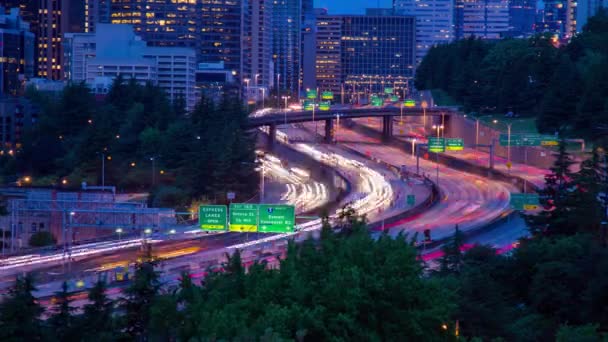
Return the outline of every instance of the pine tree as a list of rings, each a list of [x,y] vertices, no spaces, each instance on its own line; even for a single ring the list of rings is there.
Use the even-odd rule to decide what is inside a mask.
[[[82,328],[85,335],[85,340],[94,338],[98,341],[111,341],[116,335],[113,316],[113,309],[114,305],[113,301],[109,299],[106,293],[107,289],[106,283],[100,279],[89,291],[88,296],[90,303],[84,306],[82,318]]]
[[[60,341],[73,341],[77,340],[76,319],[73,314],[75,310],[75,308],[71,306],[72,300],[70,297],[70,293],[68,290],[68,284],[64,281],[61,287],[61,291],[55,293],[56,303],[53,309],[53,314],[48,321],[54,336]]]
[[[32,276],[29,274],[23,277],[18,277],[14,286],[9,292],[9,296],[0,302],[0,340],[8,342],[33,341],[40,340],[44,333],[40,317],[44,310],[38,303],[32,294],[36,290]]]
[[[442,251],[444,254],[440,260],[440,274],[459,273],[460,271],[460,267],[463,260],[462,247],[464,243],[464,235],[459,229],[458,225],[456,225],[454,233],[449,242],[448,242],[442,247]]]
[[[161,285],[159,281],[159,274],[154,269],[156,262],[148,256],[145,260],[137,265],[133,281],[131,285],[124,291],[125,296],[122,300],[122,308],[125,313],[124,319],[125,331],[131,339],[138,341],[146,340],[148,335],[148,326],[150,319],[150,309],[155,298],[158,294]]]

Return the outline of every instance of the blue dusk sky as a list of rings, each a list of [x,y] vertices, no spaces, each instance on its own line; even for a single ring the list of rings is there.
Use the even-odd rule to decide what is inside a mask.
[[[326,8],[330,14],[364,14],[365,8],[372,8],[380,6],[386,8],[392,6],[392,0],[315,0],[315,8]]]

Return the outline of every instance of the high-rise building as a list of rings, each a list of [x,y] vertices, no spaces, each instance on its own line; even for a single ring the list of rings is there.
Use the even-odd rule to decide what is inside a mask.
[[[455,7],[455,38],[459,39],[473,36],[485,39],[499,39],[505,34],[510,31],[509,20],[509,0],[456,0]]]
[[[64,52],[62,42],[64,33],[71,32],[84,32],[84,1],[57,0],[39,0],[39,24],[37,36],[38,56],[38,76],[44,78],[55,80],[63,80],[64,74],[62,69]]]
[[[417,0],[394,0],[393,4],[396,14],[412,16],[416,17],[416,63],[419,64],[430,48],[436,45],[450,42],[454,37],[454,0],[427,0],[423,1]]]
[[[64,43],[66,52],[65,65],[66,73],[71,81],[76,82],[84,81],[92,88],[96,88],[96,84],[106,84],[103,89],[107,89],[108,82],[99,82],[105,79],[112,79],[120,74],[127,79],[132,78],[141,83],[151,82],[165,90],[171,100],[184,98],[188,111],[193,108],[197,100],[195,80],[196,64],[195,50],[191,48],[173,47],[150,47],[139,36],[135,35],[133,26],[129,25],[98,24],[96,32],[92,33],[72,33],[66,34]]]
[[[33,77],[34,71],[34,52],[35,38],[34,34],[30,32],[29,24],[20,16],[19,8],[14,8],[10,10],[10,14],[5,14],[4,8],[0,5],[0,96],[5,95],[15,96],[22,93],[25,80]]]
[[[95,32],[96,26],[99,23],[110,23],[110,8],[111,0],[84,0],[85,4],[85,13],[84,32]]]
[[[316,39],[316,14],[313,0],[302,0],[302,29],[301,38],[302,42],[301,55],[301,67],[298,88],[298,98],[301,94],[303,89],[316,87],[316,74],[315,70],[316,66],[316,50],[317,46]]]
[[[128,24],[133,25],[137,34],[145,40],[149,46],[164,46],[187,47],[195,48],[197,43],[197,25],[199,4],[197,0],[164,1],[120,0],[112,0],[110,6],[110,23],[115,24]]]
[[[341,94],[343,86],[346,93],[354,94],[360,98],[384,91],[384,88],[393,88],[400,93],[408,88],[414,73],[415,63],[415,18],[410,16],[383,15],[377,16],[343,15],[336,16],[324,15],[317,15],[317,67],[316,78],[319,91],[329,90]],[[335,41],[340,37],[338,47]],[[339,57],[335,50],[339,51]]]
[[[542,21],[536,25],[537,32],[548,32],[561,39],[566,39],[572,36],[576,31],[577,2],[573,0],[545,0],[543,9],[542,10]]]
[[[316,27],[317,27],[316,34],[316,61],[315,65],[316,69],[316,85],[320,90],[327,91],[340,92],[344,81],[342,66],[342,34],[343,18],[340,16],[330,15],[324,10],[320,10],[317,16]]]
[[[273,30],[272,34],[273,40],[273,52],[272,52],[275,70],[274,71],[279,84],[277,85],[280,90],[295,94],[298,90],[298,86],[301,66],[302,49],[302,29],[303,7],[302,0],[276,0],[273,5],[272,13],[273,15],[272,22]]]
[[[608,9],[608,0],[577,0],[576,21],[576,31],[581,32],[586,24],[589,18],[596,15],[600,8]]]
[[[231,70],[233,74],[237,79],[242,81],[243,68],[241,55],[242,45],[242,41],[241,34],[243,30],[243,13],[245,1],[225,0],[201,0],[201,7],[197,17],[198,24],[197,28],[199,35],[199,42],[197,52],[197,57],[199,62],[211,63],[223,62],[226,69]]]
[[[272,58],[272,0],[251,0],[246,3],[246,11],[243,22],[244,26],[242,35],[243,43],[242,49],[243,67],[243,79],[249,79],[252,86],[258,87],[259,86],[269,88],[274,85],[274,68]]]
[[[536,2],[533,0],[511,0],[509,6],[510,27],[513,33],[513,35],[526,37],[534,34],[535,30],[536,14]]]

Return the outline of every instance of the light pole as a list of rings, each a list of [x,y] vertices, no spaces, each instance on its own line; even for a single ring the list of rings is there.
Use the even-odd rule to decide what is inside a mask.
[[[510,165],[510,158],[511,152],[510,154],[511,136],[511,130],[512,122],[510,123],[506,123],[507,127],[507,161]],[[493,123],[496,124],[498,123],[498,120],[494,119],[496,120],[493,120]]]
[[[265,109],[265,88],[262,87],[262,109]]]
[[[276,84],[277,90],[277,102],[279,102],[280,96],[280,78],[281,74],[279,72],[277,75],[277,86]]]
[[[403,101],[401,101],[400,110],[400,122],[399,124],[400,126],[403,125],[403,110],[405,97]]]
[[[478,149],[479,139],[479,119],[476,119],[476,149]]]
[[[156,158],[157,157],[153,156],[149,158],[152,163],[152,185],[154,186],[156,182],[155,170],[155,166]]]
[[[121,235],[123,231],[123,229],[122,228],[118,228],[115,230],[119,237],[119,241],[121,241]]]
[[[445,124],[445,113],[440,114],[442,115],[442,121],[441,128],[444,129],[443,128]],[[442,137],[444,137],[445,133],[444,133],[445,131],[443,130],[442,133]]]
[[[282,99],[284,99],[285,103],[284,108],[284,123],[286,126],[287,122],[287,104],[288,96],[283,96]]]
[[[258,76],[259,78],[260,74],[255,74],[254,79],[254,84],[257,88],[258,84]]]
[[[423,109],[423,126],[425,133],[426,131],[426,108],[428,107],[428,103],[426,101],[422,101],[421,105]]]
[[[415,150],[416,144],[417,139],[415,138],[413,138],[412,143],[412,156],[416,155],[415,154]]]
[[[249,89],[250,89],[249,87],[250,79],[248,78],[246,78],[243,80],[246,84],[246,98],[247,104],[248,106],[249,98],[249,92],[250,94]]]
[[[442,125],[433,125],[432,128],[435,129],[436,129],[436,135],[438,139],[440,136],[440,130],[443,130],[444,126]]]
[[[336,119],[336,126],[335,135],[335,139],[336,145],[338,142],[338,136],[340,124],[340,119],[341,115],[342,114],[338,113],[336,115],[335,113]]]

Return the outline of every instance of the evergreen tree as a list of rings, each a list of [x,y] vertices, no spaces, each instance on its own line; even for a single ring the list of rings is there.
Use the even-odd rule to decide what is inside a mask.
[[[443,255],[440,261],[440,273],[444,274],[455,273],[459,273],[463,258],[462,247],[464,243],[464,235],[459,229],[458,225],[456,225],[454,233],[450,240],[445,244],[443,245],[442,249]]]
[[[77,341],[79,332],[77,330],[76,318],[74,315],[75,308],[71,306],[72,300],[70,297],[70,293],[68,290],[68,284],[64,281],[61,287],[61,291],[55,293],[56,302],[53,309],[53,313],[48,320],[52,332],[55,338],[59,341]]]
[[[18,277],[14,286],[9,290],[9,295],[0,302],[0,340],[9,342],[32,341],[38,341],[45,335],[40,317],[44,311],[32,294],[36,290],[32,276],[29,274],[23,277]]]
[[[159,281],[159,274],[154,269],[156,262],[148,257],[136,266],[135,274],[131,284],[124,292],[125,296],[122,300],[121,306],[125,313],[123,320],[125,331],[130,338],[137,341],[145,341],[148,337],[148,330],[150,319],[150,310],[155,298],[158,294],[161,285]]]
[[[81,326],[83,330],[84,340],[111,341],[115,339],[118,334],[115,329],[113,313],[114,305],[113,301],[109,299],[106,293],[107,289],[106,283],[99,279],[89,291],[88,296],[89,304],[84,305]]]

